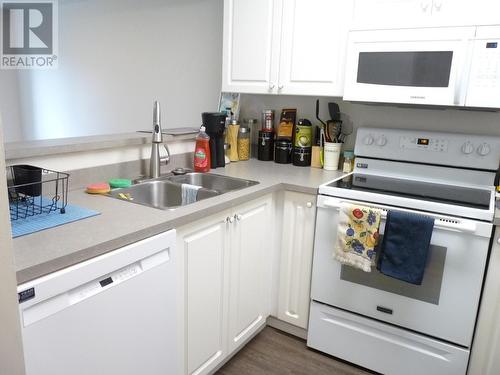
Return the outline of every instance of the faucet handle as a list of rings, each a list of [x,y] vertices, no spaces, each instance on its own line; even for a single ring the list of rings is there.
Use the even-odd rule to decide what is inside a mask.
[[[171,154],[168,145],[166,143],[162,143],[163,146],[165,151],[166,155],[160,158],[160,162],[165,162],[166,165],[168,165],[170,161]]]

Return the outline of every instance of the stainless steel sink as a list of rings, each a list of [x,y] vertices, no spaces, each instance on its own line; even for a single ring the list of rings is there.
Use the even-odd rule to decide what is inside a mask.
[[[258,184],[260,182],[230,177],[214,174],[194,173],[188,173],[184,175],[173,176],[166,178],[170,181],[182,184],[184,183],[199,186],[217,192],[221,194],[232,191],[237,190]]]
[[[108,196],[134,203],[161,209],[172,209],[189,203],[182,201],[182,184],[189,184],[202,187],[198,191],[196,197],[196,201],[198,201],[226,193],[232,191],[258,184],[258,182],[213,174],[189,173],[185,175],[175,176],[164,176],[157,179],[145,181],[127,188],[113,189]]]

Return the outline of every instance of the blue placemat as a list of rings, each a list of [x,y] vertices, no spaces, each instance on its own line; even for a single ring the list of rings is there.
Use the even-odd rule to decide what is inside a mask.
[[[101,214],[99,212],[73,205],[67,205],[65,214],[61,214],[59,210],[28,217],[23,219],[11,220],[12,232],[12,237],[14,238],[37,232],[80,220]]]

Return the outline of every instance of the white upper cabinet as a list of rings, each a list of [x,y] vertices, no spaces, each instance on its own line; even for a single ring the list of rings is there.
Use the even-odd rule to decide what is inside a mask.
[[[277,81],[277,66],[279,59],[279,41],[281,25],[281,0],[224,0],[223,66],[222,90],[246,93],[270,93],[276,91]]]
[[[386,29],[424,26],[430,22],[429,17],[432,11],[432,0],[355,0],[354,12],[352,29],[360,30],[375,29]]]
[[[500,1],[496,0],[374,0],[355,0],[355,5],[352,29],[358,30],[427,27],[467,26],[500,24]]]
[[[223,68],[222,91],[251,93],[342,96],[347,35],[352,17],[354,0],[224,0]]]
[[[343,81],[347,35],[352,16],[353,6],[352,1],[312,0],[286,0],[283,4],[283,10],[281,44],[281,53],[279,70],[278,93],[282,94],[342,96],[343,92]]]

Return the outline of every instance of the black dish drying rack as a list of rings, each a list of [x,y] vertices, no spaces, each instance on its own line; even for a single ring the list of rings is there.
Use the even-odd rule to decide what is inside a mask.
[[[7,168],[8,191],[11,221],[20,220],[30,217],[43,214],[48,214],[58,210],[61,214],[65,213],[68,200],[68,186],[69,174],[28,165],[14,165]]]

